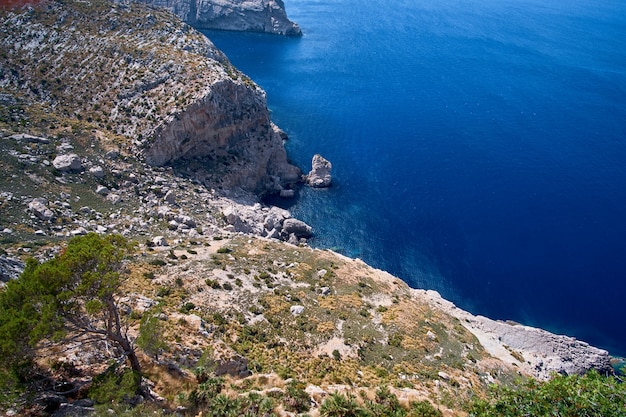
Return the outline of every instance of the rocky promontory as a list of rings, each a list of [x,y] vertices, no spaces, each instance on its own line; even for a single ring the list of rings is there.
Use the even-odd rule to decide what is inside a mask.
[[[297,24],[289,20],[286,14],[283,0],[136,0],[153,6],[166,8],[174,13],[187,23],[199,29],[208,29],[261,32],[289,36],[301,36],[302,32]]]
[[[156,166],[181,164],[187,169],[194,160],[199,180],[223,189],[239,188],[255,194],[277,193],[299,181],[300,170],[288,162],[279,129],[271,123],[264,93],[255,83],[231,65],[227,58],[204,36],[167,12],[132,3],[127,5],[95,0],[89,2],[45,3],[39,7],[9,13],[2,19],[0,46],[4,58],[2,74],[3,100],[11,104],[3,107],[19,112],[7,118],[24,118],[24,123],[49,136],[90,136],[102,147],[114,147]],[[58,170],[78,170],[80,165],[76,155],[66,155],[53,162]]]

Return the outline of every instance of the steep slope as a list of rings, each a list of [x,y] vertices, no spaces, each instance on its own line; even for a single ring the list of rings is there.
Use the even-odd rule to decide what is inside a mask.
[[[233,67],[208,39],[166,12],[135,4],[126,6],[95,0],[88,2],[47,3],[43,6],[25,11],[4,12],[1,29],[0,54],[3,58],[0,75],[5,123],[17,120],[32,133],[59,136],[89,136],[89,130],[101,141],[116,142],[123,150],[158,166],[201,158],[209,169],[201,177],[225,188],[239,187],[253,193],[277,192],[299,180],[299,170],[287,162],[280,132],[270,121],[263,90]]]

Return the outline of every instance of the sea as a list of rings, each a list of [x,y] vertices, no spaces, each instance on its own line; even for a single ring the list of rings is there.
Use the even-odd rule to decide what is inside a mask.
[[[301,39],[262,34],[204,31],[241,71],[265,89],[272,120],[290,135],[286,145],[290,159],[308,173],[313,155],[319,153],[332,162],[333,185],[328,189],[303,188],[294,200],[275,201],[315,228],[311,246],[332,249],[398,276],[414,288],[433,289],[463,309],[495,319],[510,320],[574,337],[626,357],[626,4],[623,0],[286,0],[287,14],[303,28]]]

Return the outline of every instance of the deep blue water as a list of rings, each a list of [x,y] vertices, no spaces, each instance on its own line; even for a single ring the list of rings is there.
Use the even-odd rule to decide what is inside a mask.
[[[327,190],[304,189],[290,211],[313,226],[316,234],[311,245],[335,249],[393,273],[415,287],[433,289],[467,310],[499,319],[510,319],[570,335],[626,356],[626,77],[626,3],[621,0],[396,0],[288,0],[287,12],[305,31],[301,39],[287,39],[270,35],[205,32],[232,61],[266,90],[273,120],[289,134],[288,154],[306,172],[313,154],[320,153],[333,162],[334,186]]]

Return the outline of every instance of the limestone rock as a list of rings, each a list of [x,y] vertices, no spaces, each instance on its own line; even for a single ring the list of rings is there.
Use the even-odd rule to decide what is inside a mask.
[[[306,178],[306,182],[312,187],[317,188],[325,188],[330,186],[332,181],[331,170],[333,165],[321,155],[317,154],[312,158],[312,169],[309,173]]]
[[[298,25],[288,19],[284,7],[283,0],[138,0],[151,5],[166,8],[178,15],[183,20],[196,28],[205,29],[263,32],[281,35],[294,36],[300,36],[302,33]]]
[[[164,236],[157,236],[152,239],[152,243],[156,246],[162,246],[160,247],[169,246],[169,244],[168,243]]]
[[[96,194],[98,194],[104,196],[108,195],[109,194],[109,190],[106,186],[100,185],[99,184],[96,188]]]
[[[167,203],[172,204],[172,205],[176,203],[176,195],[174,191],[173,190],[169,190],[165,195],[164,199]]]
[[[23,272],[25,265],[21,260],[8,256],[0,256],[0,282],[7,282],[11,279],[17,278]]]
[[[603,373],[611,373],[612,369],[608,352],[567,336],[554,334],[538,328],[494,320],[481,316],[475,316],[457,307],[452,303],[444,299],[435,291],[422,291],[422,295],[437,307],[459,319],[461,324],[476,336],[480,342],[491,355],[516,366],[522,371],[539,379],[548,379],[552,373],[581,374],[591,369],[595,369]],[[524,362],[520,363],[518,359],[510,354],[512,350],[523,356]]]
[[[209,161],[218,161],[228,157],[234,162],[223,166],[221,172],[213,179],[226,189],[234,189],[238,188],[260,195],[267,193],[279,193],[281,189],[288,188],[299,180],[300,170],[289,163],[283,143],[273,124],[270,120],[264,93],[260,89],[251,87],[242,82],[227,77],[206,85],[204,94],[178,114],[156,129],[154,141],[149,144],[145,152],[146,161],[152,165],[161,166],[196,158],[204,158]]]
[[[55,218],[55,214],[48,206],[48,200],[41,198],[35,198],[30,202],[28,207],[30,211],[32,211],[35,216],[44,221],[50,221]]]
[[[312,228],[305,223],[299,220],[292,218],[288,218],[283,223],[283,230],[288,234],[293,234],[299,238],[304,237],[304,238],[312,236]]]
[[[233,377],[244,378],[252,374],[248,367],[248,359],[240,356],[237,356],[229,360],[220,360],[214,372],[216,376],[220,376],[228,374]]]
[[[301,315],[304,311],[304,307],[300,305],[294,305],[290,307],[290,311],[292,315],[296,316]]]
[[[279,194],[281,198],[294,198],[295,196],[295,190],[291,189],[282,189]]]
[[[53,161],[53,165],[57,170],[62,171],[77,171],[82,169],[82,165],[81,160],[79,156],[75,154],[63,154],[65,155],[60,155],[56,157]]]
[[[100,166],[95,166],[91,168],[90,167],[89,171],[95,178],[100,179],[104,178],[105,174],[104,169]]]

